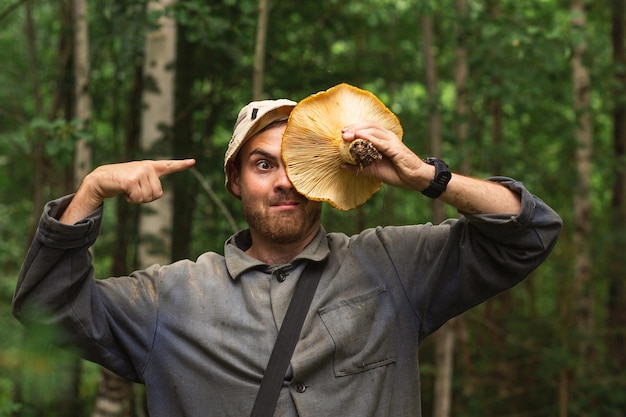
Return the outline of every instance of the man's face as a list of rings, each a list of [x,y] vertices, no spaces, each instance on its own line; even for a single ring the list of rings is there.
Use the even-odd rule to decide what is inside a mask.
[[[249,139],[239,151],[240,169],[233,169],[229,172],[233,193],[241,198],[244,212],[254,241],[256,237],[276,244],[289,244],[312,238],[319,228],[321,212],[321,203],[308,200],[296,191],[286,174],[281,155],[281,143],[285,125],[281,125],[266,130]]]

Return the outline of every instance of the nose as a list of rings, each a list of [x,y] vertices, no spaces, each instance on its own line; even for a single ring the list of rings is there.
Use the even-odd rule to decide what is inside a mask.
[[[279,168],[276,172],[276,176],[275,187],[286,191],[287,190],[293,189],[293,185],[290,180],[287,174],[285,166],[281,164]]]

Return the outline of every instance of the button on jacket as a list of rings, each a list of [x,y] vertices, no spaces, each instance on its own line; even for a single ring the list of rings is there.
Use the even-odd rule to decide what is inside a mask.
[[[275,416],[420,416],[419,374],[417,352],[420,342],[449,319],[521,281],[545,259],[555,243],[561,227],[560,217],[519,183],[507,178],[494,178],[521,194],[522,210],[518,216],[470,215],[436,224],[372,228],[353,236],[321,231],[305,250],[289,264],[269,266],[243,253],[250,244],[249,231],[240,232],[225,243],[224,256],[211,252],[203,254],[194,262],[186,260],[165,266],[153,266],[124,277],[95,280],[89,250],[100,230],[102,208],[75,226],[64,225],[55,220],[71,200],[71,195],[48,203],[20,275],[14,299],[14,313],[25,325],[37,320],[59,325],[63,330],[59,343],[77,348],[86,359],[102,364],[127,379],[145,384],[151,417],[198,416],[246,416],[250,413],[258,387],[292,294],[307,261],[328,260],[289,367],[277,405]]]

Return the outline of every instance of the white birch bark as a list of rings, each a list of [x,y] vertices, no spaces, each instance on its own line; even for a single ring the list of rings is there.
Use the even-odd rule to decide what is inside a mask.
[[[147,34],[145,44],[144,78],[148,87],[143,91],[143,101],[144,109],[142,113],[140,144],[143,153],[151,158],[163,159],[171,157],[171,141],[170,134],[174,118],[174,94],[176,46],[176,25],[174,20],[163,14],[159,19],[157,29]],[[172,205],[172,192],[164,182],[164,196],[160,199],[142,207],[139,227],[141,239],[138,256],[141,267],[157,263],[164,264],[171,262]],[[162,11],[174,4],[176,0],[158,0],[148,3],[148,11]],[[161,150],[156,152],[156,146]]]

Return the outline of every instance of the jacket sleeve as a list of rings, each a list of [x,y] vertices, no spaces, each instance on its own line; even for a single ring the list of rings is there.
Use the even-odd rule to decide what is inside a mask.
[[[425,225],[414,228],[399,228],[380,234],[382,240],[421,324],[420,339],[430,334],[450,319],[495,295],[516,285],[525,278],[545,260],[555,245],[562,226],[562,220],[549,206],[528,191],[521,183],[509,178],[496,177],[491,179],[508,187],[521,195],[521,212],[517,215],[464,215],[459,219],[448,220],[439,225]],[[397,245],[402,241],[409,241],[409,245]]]
[[[78,350],[84,358],[105,366],[128,380],[139,382],[147,359],[156,323],[156,297],[158,281],[158,269],[151,275],[144,272],[140,278],[126,277],[95,280],[90,249],[99,234],[102,216],[102,206],[76,225],[65,225],[56,220],[71,201],[72,195],[47,203],[33,240],[21,269],[13,299],[13,315],[26,326],[41,325],[51,326],[56,330],[55,343]],[[124,303],[119,295],[123,292],[127,293]]]

